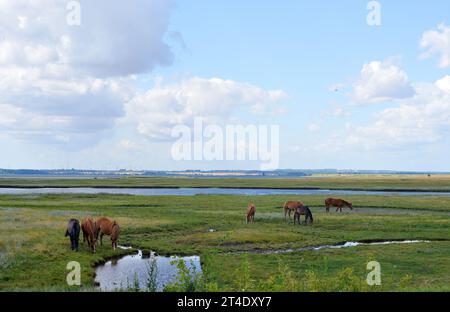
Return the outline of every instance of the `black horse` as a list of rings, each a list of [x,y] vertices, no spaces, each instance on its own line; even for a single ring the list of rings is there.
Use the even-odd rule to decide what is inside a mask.
[[[70,236],[71,245],[71,249],[77,251],[78,251],[79,238],[80,230],[80,224],[78,220],[74,219],[70,219],[68,223],[67,228],[65,235],[65,237]]]
[[[301,206],[296,208],[294,216],[294,226],[296,221],[298,221],[299,226],[301,224],[301,220],[300,219],[301,215],[305,215],[305,224],[308,224],[308,218],[311,224],[313,223],[313,217],[310,209],[306,206]]]

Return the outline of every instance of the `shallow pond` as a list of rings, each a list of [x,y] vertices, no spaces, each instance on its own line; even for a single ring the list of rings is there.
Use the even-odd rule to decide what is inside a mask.
[[[195,269],[195,272],[201,273],[200,256],[180,257],[165,257],[152,254],[145,257],[140,249],[137,254],[124,256],[123,258],[108,261],[104,264],[97,266],[96,271],[96,276],[95,281],[99,284],[99,288],[104,291],[126,290],[129,287],[133,287],[135,283],[139,283],[139,288],[143,290],[147,289],[149,280],[151,275],[150,272],[152,267],[152,263],[156,263],[156,270],[155,279],[157,291],[162,291],[166,285],[175,282],[178,276],[178,271],[177,264],[173,262],[182,259],[185,263],[187,268],[191,270]]]
[[[18,195],[27,194],[119,194],[130,195],[153,196],[171,195],[174,196],[191,196],[205,194],[234,195],[249,195],[253,196],[262,195],[354,195],[371,195],[394,196],[439,196],[450,197],[450,192],[421,192],[409,191],[405,192],[393,191],[369,191],[347,190],[308,189],[270,189],[248,188],[92,188],[87,187],[83,188],[0,188],[0,194]]]

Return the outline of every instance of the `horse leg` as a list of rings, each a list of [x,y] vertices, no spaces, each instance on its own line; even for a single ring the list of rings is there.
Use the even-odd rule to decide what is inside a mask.
[[[87,244],[90,249],[93,248],[91,246],[90,239],[89,235],[86,234],[86,240]]]
[[[92,233],[91,242],[91,248],[94,253],[96,252],[96,243],[94,241],[95,235],[96,234]]]
[[[102,231],[100,234],[100,244],[102,247],[102,239],[104,234]]]

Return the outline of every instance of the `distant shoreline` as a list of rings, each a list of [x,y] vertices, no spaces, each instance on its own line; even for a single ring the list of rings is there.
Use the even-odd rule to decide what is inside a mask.
[[[177,186],[105,186],[98,185],[94,186],[83,186],[79,185],[69,186],[57,186],[49,185],[37,186],[15,185],[0,185],[0,189],[73,189],[81,189],[85,188],[90,189],[239,189],[246,190],[250,189],[261,190],[267,189],[268,190],[312,190],[335,191],[347,191],[370,192],[380,192],[403,193],[411,192],[430,193],[449,193],[449,190],[435,189],[396,189],[360,188],[337,188],[303,187],[282,187],[244,186],[240,187],[226,186],[217,187],[211,186],[191,186],[193,187],[185,186],[181,187]]]

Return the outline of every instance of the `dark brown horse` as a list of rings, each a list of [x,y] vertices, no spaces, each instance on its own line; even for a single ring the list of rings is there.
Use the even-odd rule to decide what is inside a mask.
[[[295,210],[294,219],[294,226],[297,220],[299,225],[301,224],[301,220],[300,219],[301,215],[305,215],[305,225],[308,224],[308,220],[309,220],[311,225],[313,222],[313,217],[310,209],[306,206],[300,206]]]
[[[329,211],[330,206],[335,207],[337,207],[336,212],[339,210],[341,213],[343,207],[347,207],[353,210],[353,208],[352,203],[341,199],[331,198],[329,198],[325,200],[326,212],[330,212]]]
[[[77,251],[78,251],[79,240],[80,228],[80,224],[78,220],[74,219],[70,219],[67,225],[66,234],[65,232],[65,237],[69,236],[70,237],[71,245],[71,249]]]
[[[254,204],[249,202],[247,212],[247,217],[246,219],[247,223],[252,222],[254,221],[255,211],[256,213],[256,208]]]
[[[102,217],[97,220],[97,222],[99,229],[97,236],[100,235],[100,242],[102,246],[102,241],[103,235],[110,235],[113,249],[115,250],[117,246],[117,242],[119,238],[120,230],[119,224],[114,220],[111,220],[105,217]]]
[[[98,231],[96,222],[91,218],[84,218],[81,223],[81,227],[83,234],[83,242],[87,241],[88,245],[95,254],[96,251],[96,246],[95,248],[97,237],[97,233]]]
[[[286,216],[289,211],[289,217],[291,220],[291,211],[293,211],[295,212],[298,207],[302,207],[303,205],[304,204],[298,201],[286,201],[283,206],[285,218],[286,221]]]

